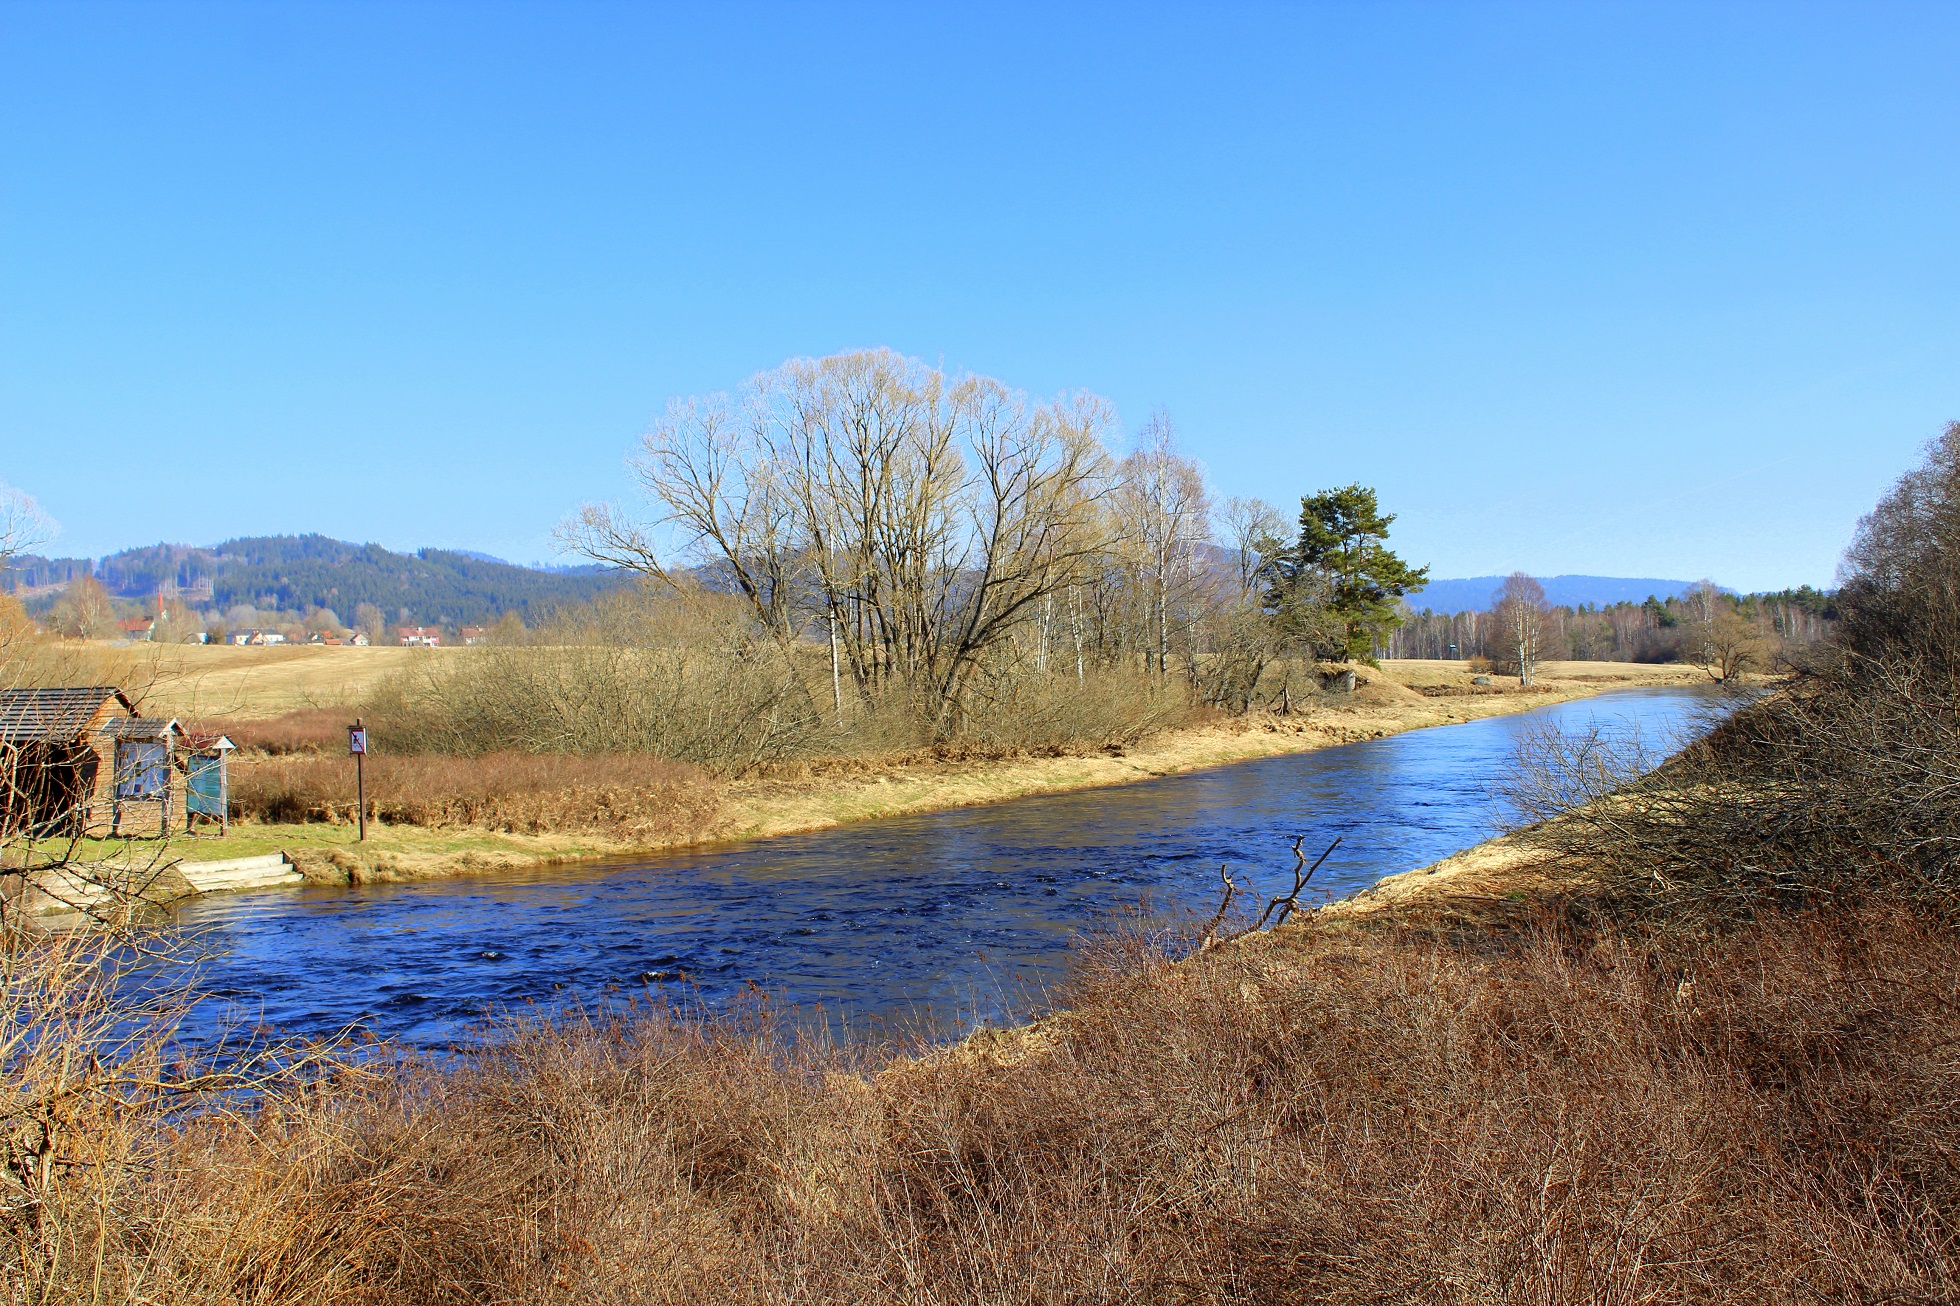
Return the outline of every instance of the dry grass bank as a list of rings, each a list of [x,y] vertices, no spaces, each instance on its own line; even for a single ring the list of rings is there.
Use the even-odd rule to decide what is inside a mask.
[[[1575,928],[1548,911],[1472,932],[1384,916],[1368,927],[1311,922],[1172,964],[1135,939],[1089,957],[1061,1013],[1030,1036],[986,1037],[922,1058],[794,1041],[762,1012],[695,1021],[670,1011],[507,1029],[495,1050],[460,1064],[407,1063],[127,1144],[144,1166],[103,1193],[80,1184],[35,1236],[68,1241],[53,1299],[85,1299],[97,1271],[109,1299],[207,1303],[845,1303],[1282,1302],[1941,1301],[1959,1287],[1960,1154],[1949,1106],[1960,1092],[1960,941],[1950,932],[1880,909],[1764,918],[1743,931],[1685,937]],[[0,1246],[10,1273],[33,1272],[32,1240]]]
[[[1499,677],[1493,687],[1476,686],[1467,662],[1385,661],[1380,671],[1363,670],[1364,683],[1352,694],[1302,702],[1294,715],[1256,713],[1156,735],[1140,744],[1081,755],[1035,756],[1012,752],[975,758],[921,756],[867,760],[844,765],[792,764],[775,768],[772,774],[731,784],[716,834],[728,838],[763,837],[887,817],[1123,783],[1370,739],[1415,729],[1525,710],[1623,688],[1707,684],[1707,677],[1691,667],[1611,663],[1548,663],[1529,691]]]
[[[1616,688],[1701,682],[1692,669],[1634,664],[1554,664],[1532,690],[1475,687],[1465,663],[1390,662],[1354,693],[1301,704],[1293,716],[1259,713],[1156,734],[1140,744],[1079,753],[990,745],[803,760],[775,765],[748,779],[720,783],[695,773],[684,786],[640,782],[686,770],[645,757],[501,755],[491,758],[373,758],[371,794],[381,805],[365,846],[354,841],[351,763],[341,754],[345,711],[318,708],[221,724],[245,750],[233,763],[241,825],[228,840],[202,839],[184,846],[194,861],[285,849],[314,877],[325,882],[424,878],[594,857],[622,856],[703,841],[767,837],[868,820],[1130,782],[1535,707]]]

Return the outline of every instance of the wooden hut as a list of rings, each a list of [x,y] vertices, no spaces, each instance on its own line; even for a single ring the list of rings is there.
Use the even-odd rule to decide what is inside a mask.
[[[158,836],[169,830],[174,819],[191,819],[187,783],[193,751],[186,748],[186,737],[176,719],[148,718],[115,686],[0,690],[0,826],[11,832],[30,831],[41,835]],[[218,750],[218,793],[223,799],[223,751]]]
[[[185,777],[181,767],[180,749],[183,733],[177,720],[132,715],[110,719],[101,732],[110,743],[113,760],[112,780],[108,792],[109,806],[108,835],[125,837],[161,835],[169,830],[174,818],[180,818],[186,809]],[[100,833],[99,805],[90,833]]]

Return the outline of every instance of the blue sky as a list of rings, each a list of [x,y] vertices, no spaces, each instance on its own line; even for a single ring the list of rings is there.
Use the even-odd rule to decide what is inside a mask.
[[[1378,486],[1404,552],[1444,576],[1526,571],[1699,577],[1749,589],[1828,580],[1858,515],[1960,408],[1960,6],[1879,4],[786,5],[5,3],[0,3],[0,476],[35,494],[63,526],[57,552],[96,555],[134,544],[309,530],[397,547],[460,545],[526,561],[550,556],[550,527],[582,500],[622,495],[625,450],[670,396],[725,388],[787,357],[879,343],[1045,394],[1082,386],[1110,396],[1132,428],[1162,405],[1223,492],[1287,499],[1354,479]]]

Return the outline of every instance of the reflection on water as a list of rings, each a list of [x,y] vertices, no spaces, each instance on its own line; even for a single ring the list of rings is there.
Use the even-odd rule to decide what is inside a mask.
[[[1220,861],[1252,876],[1264,892],[1290,882],[1292,836],[1316,848],[1344,839],[1315,882],[1341,895],[1486,839],[1500,819],[1493,790],[1523,732],[1555,722],[1567,729],[1596,724],[1662,743],[1702,723],[1708,695],[1671,690],[1624,692],[1518,714],[1128,785],[889,820],[625,863],[593,864],[432,883],[214,896],[185,906],[179,916],[225,952],[208,966],[204,988],[216,1000],[292,1033],[324,1034],[359,1020],[381,1036],[434,1046],[452,1041],[486,1011],[532,1003],[592,1002],[653,987],[693,984],[711,1002],[752,983],[835,1014],[962,1023],[1004,1015],[1007,1001],[1058,976],[1073,930],[1140,901],[1209,910],[1216,902]]]

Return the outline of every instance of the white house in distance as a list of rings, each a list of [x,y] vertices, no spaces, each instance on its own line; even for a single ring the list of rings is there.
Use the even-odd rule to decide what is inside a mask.
[[[438,647],[442,641],[442,632],[440,627],[408,626],[397,627],[399,645],[406,647]]]

